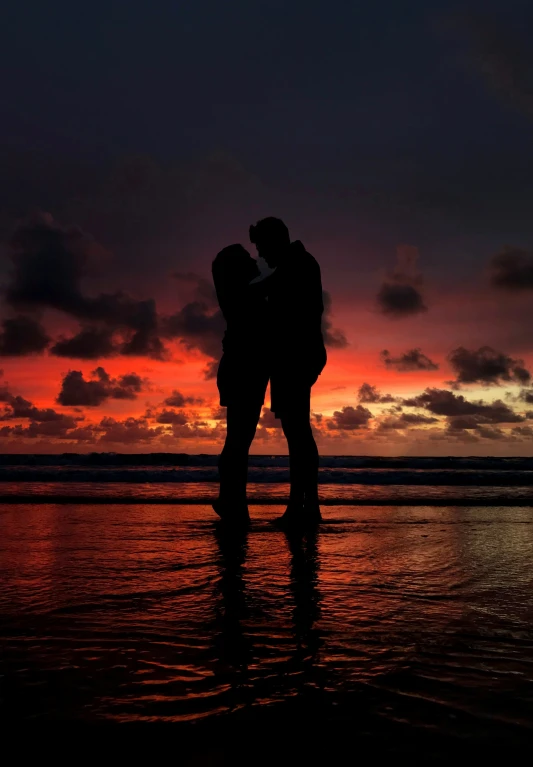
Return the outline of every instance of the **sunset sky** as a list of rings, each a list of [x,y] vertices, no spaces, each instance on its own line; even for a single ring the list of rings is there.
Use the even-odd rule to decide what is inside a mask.
[[[0,422],[0,452],[218,452],[224,439],[224,411],[220,411],[214,377],[224,327],[211,286],[210,264],[219,249],[233,242],[247,243],[248,225],[267,215],[280,216],[320,263],[326,299],[325,331],[330,361],[312,393],[313,425],[323,454],[414,455],[529,455],[533,433],[533,60],[528,32],[533,22],[531,2],[350,1],[231,0],[48,2],[21,0],[4,12],[0,112],[0,276],[2,291]],[[287,452],[278,423],[265,409],[252,453]]]

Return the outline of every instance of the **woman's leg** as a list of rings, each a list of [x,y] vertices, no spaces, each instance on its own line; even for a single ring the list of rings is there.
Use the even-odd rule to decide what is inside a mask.
[[[318,449],[310,423],[309,422],[307,431],[306,444],[305,481],[305,502],[306,512],[320,516],[318,489],[319,456]]]
[[[241,508],[246,506],[246,492],[249,450],[254,437],[262,406],[262,402],[244,402],[230,404],[227,409],[227,431],[225,443],[219,459],[220,494],[219,501],[225,506],[237,506]]]

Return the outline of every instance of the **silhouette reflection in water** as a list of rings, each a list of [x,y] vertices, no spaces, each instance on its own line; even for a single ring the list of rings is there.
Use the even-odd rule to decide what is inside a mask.
[[[320,617],[320,593],[318,587],[318,534],[316,530],[309,531],[307,535],[303,535],[297,531],[288,530],[286,534],[287,543],[289,548],[291,557],[290,574],[290,586],[294,601],[293,623],[296,642],[297,655],[299,659],[313,662],[316,658],[321,642],[318,630],[313,626]]]
[[[244,635],[242,623],[248,614],[243,572],[248,546],[248,530],[245,526],[233,529],[219,523],[215,527],[215,536],[219,552],[218,564],[220,577],[218,583],[220,600],[216,608],[216,617],[217,629],[215,635],[215,644],[222,666],[228,666],[245,674],[251,659],[251,641]]]
[[[236,529],[218,522],[215,526],[215,538],[218,550],[217,564],[219,572],[217,584],[218,599],[215,611],[214,645],[219,683],[229,685],[226,702],[231,710],[254,703],[273,702],[298,693],[308,698],[310,690],[322,687],[319,677],[322,673],[317,666],[321,644],[320,633],[315,624],[320,617],[320,593],[318,585],[318,534],[315,530],[306,534],[292,530],[283,534],[290,557],[290,568],[284,589],[286,602],[292,602],[287,612],[290,616],[289,631],[280,626],[273,633],[270,624],[266,632],[264,622],[259,616],[266,611],[260,605],[256,594],[252,597],[248,594],[246,578],[246,558],[248,554],[249,534],[246,527]]]

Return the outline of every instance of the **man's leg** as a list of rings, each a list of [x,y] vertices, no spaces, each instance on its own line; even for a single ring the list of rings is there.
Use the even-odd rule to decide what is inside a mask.
[[[305,448],[305,440],[302,439],[302,431],[305,430],[305,414],[303,417],[293,412],[288,412],[281,417],[282,428],[287,441],[289,454],[290,480],[290,491],[289,502],[287,513],[297,513],[302,510],[305,498],[305,472],[303,456],[303,452]]]
[[[301,517],[316,517],[320,520],[320,513],[318,499],[318,451],[310,423],[310,415],[308,403],[298,403],[296,407],[290,408],[281,417],[282,427],[287,440],[289,452],[291,489],[288,508],[286,512],[287,517],[294,515]]]

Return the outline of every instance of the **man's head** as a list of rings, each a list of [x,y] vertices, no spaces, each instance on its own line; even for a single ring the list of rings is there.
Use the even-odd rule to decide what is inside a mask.
[[[257,222],[257,224],[250,226],[249,233],[251,242],[256,245],[258,255],[265,260],[269,267],[277,267],[281,262],[290,245],[290,238],[288,229],[282,220],[272,217],[268,217]]]

